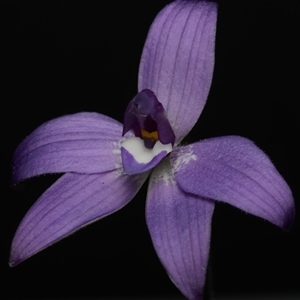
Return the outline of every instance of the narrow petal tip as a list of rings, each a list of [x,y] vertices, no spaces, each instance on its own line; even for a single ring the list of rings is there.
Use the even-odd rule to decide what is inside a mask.
[[[14,262],[16,261],[11,260],[10,259],[8,263],[9,267],[14,267],[19,263]]]
[[[292,205],[290,207],[286,209],[285,220],[284,218],[283,223],[281,227],[283,230],[287,232],[291,230],[293,226],[295,219],[295,213],[296,215],[295,207],[296,206]],[[291,194],[291,201],[289,202],[293,203],[293,198]]]
[[[16,250],[18,249],[15,249],[11,251],[9,260],[8,264],[10,268],[15,267],[33,255],[35,254],[33,254],[29,256],[23,257],[19,255],[19,251]]]

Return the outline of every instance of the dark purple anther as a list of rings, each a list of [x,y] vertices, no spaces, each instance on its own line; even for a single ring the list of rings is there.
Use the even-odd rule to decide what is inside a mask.
[[[174,145],[175,140],[175,136],[170,124],[165,114],[165,111],[163,106],[158,100],[156,96],[150,89],[145,89],[140,92],[132,99],[128,105],[124,116],[124,120],[123,135],[125,135],[129,130],[133,130],[136,137],[139,137],[144,140],[144,145],[151,150],[158,139],[162,144],[170,144]]]

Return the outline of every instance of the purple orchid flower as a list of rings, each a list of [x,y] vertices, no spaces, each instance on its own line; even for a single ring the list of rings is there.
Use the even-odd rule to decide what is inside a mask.
[[[86,112],[60,117],[45,123],[32,132],[16,149],[13,159],[13,183],[35,176],[47,173],[64,173],[37,201],[28,212],[19,226],[12,243],[10,265],[14,266],[84,226],[117,211],[131,201],[150,174],[146,208],[146,220],[155,249],[171,280],[188,299],[202,299],[209,253],[212,215],[215,201],[223,201],[264,219],[286,230],[290,228],[294,219],[295,209],[291,191],[268,157],[250,140],[237,136],[226,136],[203,140],[190,145],[181,146],[180,143],[197,121],[204,107],[212,81],[217,10],[216,3],[197,1],[176,1],[165,7],[158,15],[151,26],[144,48],[141,60],[138,84],[139,92],[129,104],[126,110],[123,125],[107,116]]]

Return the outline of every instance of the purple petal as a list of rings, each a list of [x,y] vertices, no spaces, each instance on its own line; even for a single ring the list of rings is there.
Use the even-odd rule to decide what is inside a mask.
[[[122,138],[122,124],[106,116],[95,113],[79,113],[71,115],[63,116],[44,123],[31,133],[28,137],[23,140],[14,153],[13,162],[13,174],[12,179],[13,183],[27,178],[46,173],[50,173],[73,172],[89,174],[110,171],[122,166],[120,155],[120,141]]]
[[[19,226],[12,243],[10,265],[13,266],[19,263],[84,226],[108,215],[120,209],[130,201],[135,195],[147,177],[146,175],[132,176],[123,175],[120,170],[117,170],[100,174],[87,175],[67,173],[57,180],[37,201],[31,208],[26,215]]]
[[[142,56],[139,72],[139,90],[148,89],[153,91],[166,110],[168,119],[174,131],[177,143],[183,139],[195,124],[199,117],[205,104],[211,84],[214,64],[214,57],[215,35],[217,15],[217,6],[215,3],[202,1],[176,1],[168,5],[161,11],[153,22],[147,37]]]
[[[157,141],[152,149],[148,149],[144,144],[143,140],[137,137],[126,138],[122,144],[121,149],[121,154],[124,172],[129,175],[138,174],[148,171],[155,167],[172,149],[172,144],[163,145],[160,141]]]
[[[153,149],[149,149],[144,146],[143,141],[139,138],[135,138],[132,151],[133,149],[136,153],[131,153],[128,151],[129,149],[122,146],[121,149],[121,153],[123,165],[124,172],[129,175],[140,174],[148,171],[154,168],[172,149],[172,145],[168,144],[166,148],[162,143],[158,142],[157,141]],[[123,145],[127,142],[133,142],[127,138]],[[142,158],[140,160],[136,158]]]
[[[290,188],[282,177],[278,172],[266,154],[259,149],[253,142],[245,138],[237,136],[228,136],[204,140],[188,146],[177,148],[171,155],[171,162],[175,177],[180,187],[187,192],[204,197],[228,203],[256,216],[266,219],[272,223],[287,230],[291,227],[294,219],[295,210],[293,198]]]
[[[186,193],[179,188],[172,175],[169,160],[165,159],[153,172],[150,179],[146,207],[146,213],[147,223],[155,249],[170,278],[182,293],[189,299],[202,299],[203,290],[205,282],[206,272],[209,254],[211,226],[211,222],[214,206],[214,202],[209,200],[205,200],[193,195]]]

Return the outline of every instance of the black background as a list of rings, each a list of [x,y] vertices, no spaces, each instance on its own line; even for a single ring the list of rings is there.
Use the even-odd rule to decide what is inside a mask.
[[[10,244],[17,226],[28,209],[37,198],[58,177],[49,175],[26,181],[14,188],[9,188],[11,155],[19,142],[41,123],[58,116],[83,111],[96,111],[122,121],[123,113],[128,102],[136,93],[139,60],[148,29],[155,16],[169,1],[7,1],[1,3],[1,237],[1,298],[6,299],[67,299],[122,298],[184,299],[168,278],[155,253],[145,223],[144,210],[146,191],[145,186],[129,205],[120,211],[82,230],[38,254],[13,269],[7,265]],[[296,207],[299,211],[299,108],[299,73],[297,41],[299,37],[299,1],[220,1],[217,33],[215,74],[207,104],[190,137],[193,142],[207,137],[236,134],[249,138],[268,154],[293,191]],[[298,214],[292,231],[286,233],[269,223],[224,204],[217,204],[213,220],[209,286],[216,297],[237,295],[241,299],[249,295],[254,297],[270,295],[282,300],[300,293],[299,269],[300,265],[300,223]]]

